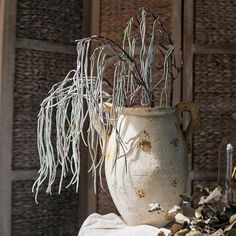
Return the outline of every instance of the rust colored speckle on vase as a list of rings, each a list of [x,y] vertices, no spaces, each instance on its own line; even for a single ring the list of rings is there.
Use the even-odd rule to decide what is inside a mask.
[[[145,192],[141,189],[136,189],[136,193],[139,198],[144,198],[145,196]]]
[[[177,179],[176,178],[171,180],[170,181],[171,186],[176,187],[177,183]]]
[[[151,142],[147,140],[143,139],[142,139],[139,144],[140,147],[144,152],[149,153],[151,152]]]

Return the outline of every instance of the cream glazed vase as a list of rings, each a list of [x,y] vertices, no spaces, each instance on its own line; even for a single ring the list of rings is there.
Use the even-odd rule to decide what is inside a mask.
[[[105,136],[107,144],[105,162],[105,172],[109,190],[116,206],[123,219],[130,225],[148,224],[159,227],[165,226],[170,220],[167,215],[168,210],[175,205],[180,204],[179,194],[184,192],[188,176],[188,154],[186,140],[192,133],[199,123],[199,112],[198,108],[195,104],[183,102],[174,107],[164,108],[124,108],[119,118],[117,126],[118,136],[114,128],[109,136]],[[189,112],[191,118],[188,127],[184,133],[181,129],[179,118],[181,113],[185,111]],[[116,141],[119,137],[123,143]]]

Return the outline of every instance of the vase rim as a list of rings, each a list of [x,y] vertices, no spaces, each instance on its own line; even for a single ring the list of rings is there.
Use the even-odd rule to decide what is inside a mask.
[[[171,115],[176,112],[174,111],[176,110],[175,107],[139,107],[123,107],[121,111],[121,114],[124,115],[141,116],[162,116]],[[105,106],[110,108],[111,106],[111,104],[106,103]]]
[[[142,107],[128,108],[124,107],[122,110],[122,114],[126,115],[143,116],[163,116],[170,115],[176,112],[174,107],[160,107],[148,108]]]

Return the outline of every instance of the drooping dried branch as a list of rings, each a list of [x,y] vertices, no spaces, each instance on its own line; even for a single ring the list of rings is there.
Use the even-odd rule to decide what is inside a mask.
[[[175,46],[166,27],[160,18],[154,16],[149,10],[142,8],[138,18],[131,18],[124,32],[124,38],[122,46],[110,39],[100,36],[94,36],[82,39],[77,41],[77,68],[69,72],[63,81],[57,84],[49,91],[49,95],[42,103],[38,118],[38,146],[40,161],[40,165],[39,176],[34,185],[32,190],[36,190],[36,199],[40,187],[44,180],[48,182],[47,192],[51,194],[51,189],[52,185],[55,181],[58,167],[61,167],[61,174],[59,188],[60,193],[63,179],[70,172],[72,175],[69,185],[75,185],[78,192],[79,184],[80,162],[81,155],[80,150],[81,141],[88,147],[92,163],[90,170],[94,177],[95,187],[96,185],[96,170],[99,169],[100,177],[106,150],[106,144],[101,137],[103,133],[111,131],[111,122],[114,129],[118,131],[117,120],[122,111],[123,106],[130,107],[137,104],[138,100],[140,106],[148,107],[161,106],[172,106],[172,85],[174,77],[172,72],[177,68],[175,63],[174,50]],[[55,117],[56,122],[56,151],[51,139],[53,117]],[[112,119],[110,113],[104,112],[104,105],[107,101],[111,104]],[[100,123],[102,128],[98,134],[94,127],[95,120]],[[87,135],[84,134],[85,122],[88,118],[90,121],[87,130]],[[97,149],[98,145],[102,151],[100,159],[97,159]],[[112,70],[112,78],[106,78],[106,72]],[[117,131],[117,142],[122,145],[122,141]],[[159,93],[155,92],[159,88]],[[54,109],[56,112],[54,116]]]

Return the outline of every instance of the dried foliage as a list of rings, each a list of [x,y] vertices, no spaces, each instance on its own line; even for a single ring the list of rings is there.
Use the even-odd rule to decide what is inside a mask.
[[[131,107],[135,105],[146,107],[164,107],[172,105],[173,81],[178,72],[175,61],[174,51],[175,45],[164,23],[161,19],[153,14],[147,9],[142,8],[137,18],[131,18],[124,32],[124,38],[122,47],[111,39],[100,36],[94,36],[77,40],[77,68],[69,72],[65,79],[52,87],[47,98],[42,103],[38,118],[38,147],[40,159],[40,165],[39,176],[33,187],[37,194],[41,185],[44,181],[48,182],[47,193],[51,193],[51,187],[55,180],[58,168],[61,168],[61,180],[59,186],[59,194],[61,190],[63,178],[71,173],[72,177],[68,186],[75,185],[77,192],[79,187],[80,159],[81,159],[80,146],[82,141],[87,146],[92,162],[91,170],[94,177],[96,187],[96,172],[99,168],[100,177],[106,150],[106,145],[101,136],[110,132],[111,128],[118,131],[117,122],[123,107]],[[52,125],[54,116],[56,120],[56,149],[51,142]],[[104,107],[108,101],[111,105],[110,113],[105,111]],[[108,80],[105,75],[108,70],[112,70],[112,78]],[[98,145],[102,151],[99,160],[96,155]],[[122,146],[122,140],[116,131],[117,142]],[[97,133],[94,126],[100,123],[100,128]],[[85,126],[88,119],[90,120],[88,127]],[[88,130],[84,135],[84,128]]]
[[[236,235],[236,207],[228,203],[223,195],[221,190],[217,187],[212,191],[199,185],[196,188],[192,196],[188,196],[184,194],[179,195],[183,201],[191,201],[199,199],[197,207],[191,214],[185,214],[179,210],[181,208],[176,207],[169,211],[169,214],[174,214],[175,223],[171,227],[171,231],[174,236],[225,236]]]

